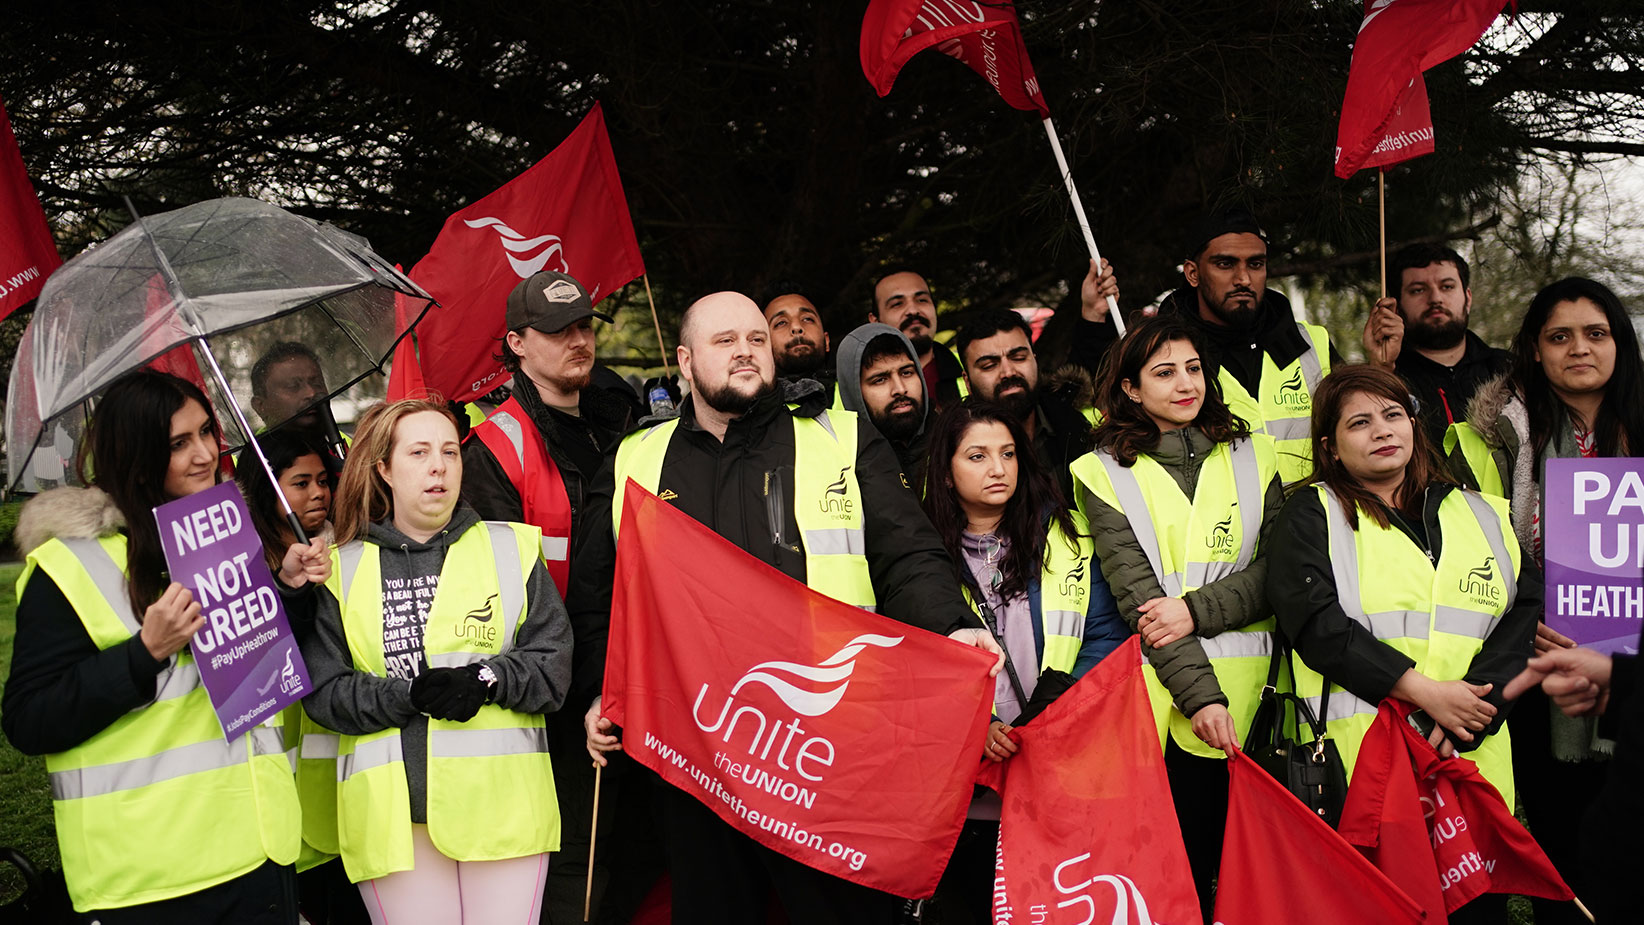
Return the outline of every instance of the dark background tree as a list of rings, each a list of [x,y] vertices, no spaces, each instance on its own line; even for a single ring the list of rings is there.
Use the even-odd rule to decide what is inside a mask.
[[[922,267],[946,307],[1059,299],[1059,323],[1072,319],[1086,256],[1036,116],[1006,108],[972,71],[932,51],[912,60],[887,99],[878,99],[859,70],[860,3],[778,0],[500,4],[472,0],[159,3],[21,4],[0,23],[0,89],[65,256],[128,222],[121,196],[152,212],[217,195],[256,195],[366,235],[381,254],[410,266],[425,253],[447,214],[497,187],[552,149],[596,99],[605,102],[614,149],[665,322],[698,294],[723,287],[758,294],[774,279],[800,279],[839,330],[862,319],[873,269],[893,260]],[[1280,244],[1277,260],[1315,276],[1361,283],[1375,268],[1376,206],[1372,172],[1340,182],[1330,172],[1337,114],[1362,5],[1358,0],[1131,0],[1109,2],[1020,2],[1027,44],[1105,253],[1120,269],[1127,309],[1176,284],[1184,228],[1205,209],[1240,202],[1255,208]],[[1427,74],[1439,149],[1390,175],[1389,220],[1393,240],[1453,234],[1488,214],[1528,159],[1644,153],[1628,131],[1644,111],[1644,30],[1635,0],[1525,0],[1513,25],[1498,24],[1484,46]]]

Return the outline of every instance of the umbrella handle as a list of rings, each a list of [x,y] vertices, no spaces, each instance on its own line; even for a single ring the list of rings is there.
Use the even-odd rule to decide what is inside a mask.
[[[286,521],[293,531],[298,543],[307,545],[311,539],[307,534],[298,516],[293,512],[286,513]]]

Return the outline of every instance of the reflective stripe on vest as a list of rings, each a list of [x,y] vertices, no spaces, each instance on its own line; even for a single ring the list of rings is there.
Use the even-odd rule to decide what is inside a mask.
[[[516,397],[510,396],[489,418],[471,431],[498,461],[521,499],[523,521],[542,531],[542,556],[562,597],[568,592],[569,544],[572,526],[571,507],[562,474],[546,448],[545,439]]]
[[[850,411],[826,410],[812,418],[789,416],[794,434],[794,485],[784,486],[782,502],[792,499],[792,511],[805,556],[807,585],[816,591],[863,609],[875,610],[876,602],[866,558],[865,513],[855,470],[860,418]],[[615,466],[615,490],[612,501],[613,533],[619,541],[626,482],[631,479],[653,494],[661,489],[663,461],[680,420],[675,418],[630,435],[619,444]]]
[[[1298,321],[1294,325],[1308,347],[1285,369],[1278,368],[1268,353],[1262,352],[1262,367],[1257,394],[1252,396],[1225,366],[1219,376],[1226,402],[1235,415],[1246,421],[1254,431],[1264,433],[1275,440],[1280,476],[1287,487],[1310,476],[1312,468],[1311,449],[1311,397],[1329,370],[1329,334],[1320,326]]]
[[[1358,531],[1348,523],[1345,505],[1333,491],[1322,485],[1317,489],[1326,513],[1332,574],[1341,611],[1389,647],[1412,659],[1420,672],[1437,681],[1459,680],[1516,598],[1516,548],[1509,545],[1504,529],[1505,503],[1467,490],[1455,489],[1440,504],[1438,514],[1442,544],[1437,562],[1432,562],[1398,527],[1381,528],[1360,509]],[[1378,707],[1331,684],[1327,722],[1350,774],[1363,736],[1375,719]],[[1505,724],[1468,755],[1508,801],[1514,798],[1508,731]],[[1293,657],[1298,694],[1316,711],[1321,700],[1323,679],[1299,657]],[[1368,587],[1361,580],[1362,563],[1374,555],[1376,582]],[[1372,610],[1366,601],[1404,606]],[[1424,599],[1429,602],[1427,611],[1409,608]]]
[[[231,742],[223,738],[222,728],[187,648],[173,657],[155,681],[155,698],[121,715],[79,745],[45,756],[58,840],[68,891],[78,911],[122,907],[185,896],[235,877],[270,861],[292,864],[301,852],[300,810],[281,731],[265,725],[251,728]],[[37,570],[45,572],[67,599],[92,642],[100,651],[131,643],[140,628],[132,613],[125,576],[126,542],[123,536],[50,541],[29,553],[18,585],[21,592]]]

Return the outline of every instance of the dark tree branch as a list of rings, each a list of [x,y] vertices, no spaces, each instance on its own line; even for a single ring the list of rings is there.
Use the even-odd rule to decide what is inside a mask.
[[[1318,275],[1334,270],[1376,260],[1382,251],[1375,249],[1344,254],[1305,263],[1275,265],[1268,271],[1269,278]],[[1463,228],[1438,234],[1414,237],[1388,242],[1387,250],[1391,252],[1408,245],[1421,243],[1434,244],[1464,239],[1478,240],[1484,232],[1499,225],[1503,219],[1497,212],[1486,219]]]

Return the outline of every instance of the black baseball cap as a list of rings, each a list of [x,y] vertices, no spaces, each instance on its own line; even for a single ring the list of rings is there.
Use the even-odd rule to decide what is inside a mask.
[[[1251,212],[1243,207],[1234,207],[1202,217],[1194,226],[1186,244],[1185,256],[1191,260],[1197,259],[1212,239],[1227,234],[1247,233],[1256,235],[1266,244],[1272,244],[1269,236]]]
[[[607,322],[613,321],[610,316],[594,310],[592,300],[581,284],[569,274],[556,271],[540,271],[520,282],[507,297],[506,327],[510,332],[530,327],[545,333],[555,333],[584,318],[595,317]]]

